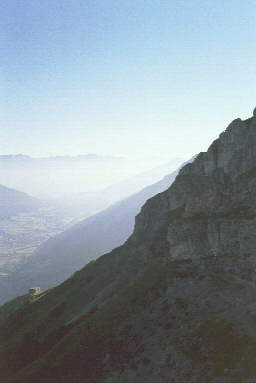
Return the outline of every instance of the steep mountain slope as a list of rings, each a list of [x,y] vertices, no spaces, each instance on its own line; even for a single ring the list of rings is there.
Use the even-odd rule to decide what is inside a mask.
[[[0,219],[7,218],[25,212],[33,210],[38,208],[41,204],[39,200],[30,196],[25,193],[0,185]]]
[[[201,153],[192,164],[185,165],[170,188],[147,201],[137,218],[133,234],[125,244],[88,265],[64,283],[29,302],[21,298],[2,307],[0,312],[1,336],[0,372],[6,383],[50,382],[67,383],[128,383],[207,382],[248,383],[256,382],[256,302],[255,298],[256,276],[255,268],[256,190],[256,117],[245,121],[235,120],[210,147],[206,153]]]
[[[38,285],[45,289],[62,282],[74,272],[82,267],[88,262],[120,245],[131,235],[134,226],[135,218],[143,204],[150,198],[156,194],[165,190],[172,184],[178,172],[178,170],[165,177],[160,181],[145,188],[139,192],[99,213],[86,219],[60,234],[43,243],[38,250],[23,263],[7,278],[0,278],[0,285],[1,289],[0,302],[3,302],[15,296],[26,292],[32,285]]]

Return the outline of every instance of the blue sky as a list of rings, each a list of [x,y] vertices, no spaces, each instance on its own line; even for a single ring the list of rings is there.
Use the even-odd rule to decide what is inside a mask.
[[[177,157],[187,157],[206,149],[231,120],[237,117],[248,118],[256,104],[256,5],[254,1],[182,0],[2,0],[0,6],[0,33],[1,55],[0,71],[1,91],[1,106],[0,153],[23,153],[35,156],[95,153],[101,155],[114,155],[157,158],[155,163]]]

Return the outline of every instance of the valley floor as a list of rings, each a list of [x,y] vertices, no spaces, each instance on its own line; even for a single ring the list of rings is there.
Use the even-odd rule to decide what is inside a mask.
[[[74,223],[74,216],[68,215],[53,207],[43,207],[35,211],[20,214],[7,219],[0,219],[0,278],[6,277],[10,271],[14,270],[17,265],[27,257],[31,255],[36,248],[49,238],[63,231],[72,223]]]

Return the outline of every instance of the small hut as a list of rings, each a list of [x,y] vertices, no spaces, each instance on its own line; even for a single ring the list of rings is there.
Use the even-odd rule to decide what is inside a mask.
[[[42,292],[40,287],[33,287],[29,289],[29,294],[34,295],[38,295],[42,293],[40,292]]]

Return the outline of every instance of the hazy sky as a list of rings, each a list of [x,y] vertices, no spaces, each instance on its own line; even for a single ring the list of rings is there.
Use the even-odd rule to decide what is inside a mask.
[[[239,116],[243,118],[249,117],[256,102],[256,1],[226,0],[15,0],[2,0],[0,5],[1,83],[1,107],[0,154],[25,153],[33,156],[96,153],[100,155],[151,156],[167,160],[173,157],[188,157],[207,148],[210,143],[226,126],[231,120]]]

